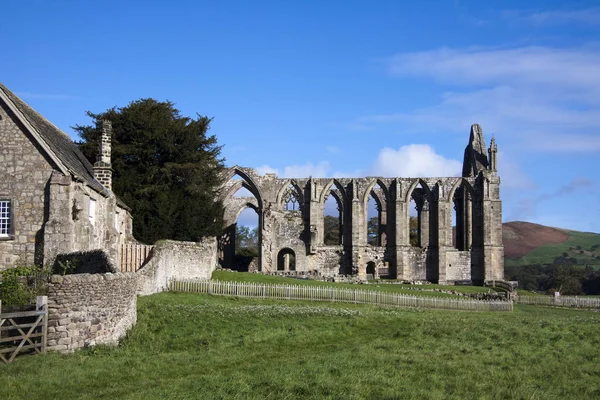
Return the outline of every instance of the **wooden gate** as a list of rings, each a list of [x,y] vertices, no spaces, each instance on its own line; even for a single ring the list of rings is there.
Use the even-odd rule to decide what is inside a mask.
[[[1,313],[1,301],[0,304],[0,359],[5,363],[9,363],[13,361],[18,354],[34,354],[46,352],[47,332],[48,321],[47,296],[38,296],[36,300],[36,309],[31,311],[25,311],[6,313]]]
[[[123,244],[120,249],[119,266],[120,272],[134,272],[138,270],[149,260],[153,246],[138,244]]]

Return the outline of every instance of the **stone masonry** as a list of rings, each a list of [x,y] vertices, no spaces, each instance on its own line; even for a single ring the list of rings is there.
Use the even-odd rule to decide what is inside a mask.
[[[481,128],[476,124],[471,127],[469,141],[464,154],[463,173],[461,177],[421,178],[391,178],[377,177],[355,178],[317,178],[283,179],[273,174],[260,175],[251,168],[233,167],[227,171],[222,193],[225,209],[225,230],[219,241],[219,263],[225,268],[231,268],[234,259],[235,228],[239,214],[248,207],[257,211],[259,223],[259,249],[258,270],[267,273],[285,271],[291,264],[296,272],[315,273],[325,277],[349,275],[364,279],[369,275],[376,276],[386,275],[392,279],[446,283],[465,281],[481,284],[485,281],[503,279],[502,211],[499,188],[500,180],[496,170],[497,147],[493,138],[487,152]],[[340,240],[337,246],[324,245],[324,218],[325,202],[330,195],[336,200],[340,224]],[[379,228],[376,247],[369,245],[367,238],[368,199],[371,195],[377,204]],[[418,223],[418,246],[410,246],[409,220],[411,199],[415,205]],[[242,198],[233,195],[242,187],[252,194]],[[295,259],[294,265],[288,262],[290,255]],[[453,211],[456,215],[453,228]]]
[[[86,274],[62,276],[56,275],[52,276],[48,288],[48,340],[47,345],[49,351],[70,352],[80,348],[102,344],[116,344],[136,322],[137,313],[136,309],[138,276],[134,273],[121,273],[109,274]]]

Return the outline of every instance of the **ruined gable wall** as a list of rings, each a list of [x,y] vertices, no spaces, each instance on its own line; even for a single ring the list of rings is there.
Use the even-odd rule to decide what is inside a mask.
[[[44,214],[46,202],[46,187],[53,169],[50,163],[42,156],[41,149],[37,148],[32,139],[25,133],[25,129],[18,123],[16,117],[3,103],[0,108],[0,161],[3,171],[3,178],[0,182],[0,200],[12,200],[13,218],[13,238],[0,238],[0,270],[19,265],[33,265],[36,261],[36,250],[40,260],[43,253],[41,229],[44,222]]]

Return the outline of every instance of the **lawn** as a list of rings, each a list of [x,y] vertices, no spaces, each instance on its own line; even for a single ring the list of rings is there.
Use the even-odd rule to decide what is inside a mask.
[[[213,272],[212,279],[223,281],[248,282],[278,284],[319,286],[329,286],[343,288],[399,293],[411,295],[427,296],[450,297],[454,295],[435,291],[433,290],[437,289],[447,291],[454,291],[458,293],[486,293],[490,291],[489,287],[472,286],[436,285],[437,284],[417,285],[383,283],[372,281],[367,284],[340,283],[311,280],[260,274],[256,273],[233,272],[221,270]]]
[[[138,324],[118,348],[97,348],[68,355],[53,354],[22,358],[12,364],[0,367],[0,399],[248,399],[294,399],[298,398],[371,399],[429,398],[434,399],[530,398],[539,399],[595,399],[600,397],[600,365],[598,357],[600,315],[595,312],[518,306],[513,313],[482,313],[390,309],[367,306],[268,301],[175,293],[164,293],[138,299]]]

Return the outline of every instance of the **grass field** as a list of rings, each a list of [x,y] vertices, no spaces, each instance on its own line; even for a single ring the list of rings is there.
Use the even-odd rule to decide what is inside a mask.
[[[52,355],[22,358],[13,364],[0,367],[0,399],[244,399],[249,398],[266,399],[326,398],[335,399],[409,399],[416,398],[447,399],[521,398],[534,399],[596,399],[600,397],[600,363],[598,358],[600,315],[593,312],[519,306],[513,313],[481,313],[385,309],[366,306],[264,301],[177,293],[165,293],[139,298],[138,324],[118,348],[97,348],[68,355]]]
[[[343,288],[389,292],[423,296],[437,296],[448,297],[453,295],[433,291],[434,289],[449,290],[461,293],[487,293],[490,289],[486,287],[478,286],[462,286],[429,284],[425,285],[415,285],[395,284],[371,282],[368,284],[358,284],[327,282],[323,281],[299,279],[253,273],[235,272],[221,270],[213,272],[212,279],[223,281],[248,282],[279,284],[321,286],[329,286]]]

